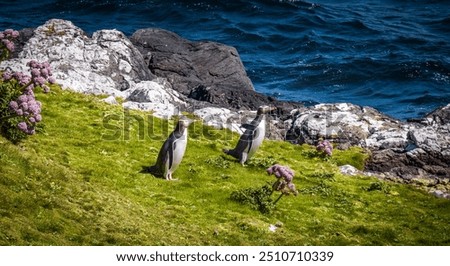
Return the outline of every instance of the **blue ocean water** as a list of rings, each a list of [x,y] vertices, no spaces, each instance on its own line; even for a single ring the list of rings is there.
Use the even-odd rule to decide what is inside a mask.
[[[409,1],[392,0],[338,1],[253,0],[221,1],[204,0],[174,1],[138,0],[132,1],[99,1],[85,0],[69,1],[42,0],[34,2],[22,1],[0,1],[0,29],[34,27],[41,25],[50,18],[69,19],[88,33],[103,29],[118,29],[128,35],[141,28],[156,27],[173,31],[187,39],[216,41],[237,47],[247,72],[257,91],[285,100],[299,101],[308,104],[331,102],[347,102],[371,106],[398,119],[416,118],[450,102],[450,1],[413,0]]]

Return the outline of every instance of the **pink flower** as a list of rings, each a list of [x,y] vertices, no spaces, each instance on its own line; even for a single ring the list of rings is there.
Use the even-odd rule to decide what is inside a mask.
[[[42,85],[43,91],[44,93],[48,93],[50,90],[50,88],[46,85]]]
[[[31,77],[27,75],[21,75],[19,79],[18,78],[19,84],[23,86],[28,84],[29,82],[30,84],[31,78]]]
[[[5,31],[4,29],[4,34],[7,36],[11,36],[13,34],[14,30],[12,29],[6,29]]]
[[[44,68],[40,70],[40,74],[45,78],[47,78],[49,74],[47,69],[45,68]]]
[[[39,114],[38,114],[34,116],[35,121],[38,122],[42,121],[42,116]]]
[[[28,102],[28,98],[27,95],[20,95],[17,100],[17,101],[19,104],[23,103]]]
[[[13,74],[11,72],[7,71],[5,72],[4,72],[2,76],[3,80],[8,81],[13,77]]]
[[[15,101],[11,101],[9,104],[9,108],[14,111],[16,111],[19,107],[18,103]]]
[[[322,152],[327,155],[330,156],[332,155],[333,147],[331,143],[327,140],[320,140],[316,147],[317,151]]]
[[[38,114],[34,116],[35,121],[38,122],[42,121],[42,116],[39,114]]]
[[[32,68],[37,68],[38,66],[38,62],[34,60],[32,60],[28,62],[27,65],[28,66]]]
[[[20,130],[26,133],[28,130],[28,124],[27,126],[26,122],[19,122],[21,123],[17,123],[19,124],[17,125],[19,129]]]
[[[11,34],[12,39],[13,38],[15,38],[19,37],[20,33],[18,31],[14,30]]]
[[[33,79],[33,80],[36,84],[40,86],[44,85],[46,81],[44,77],[40,76],[38,76]]]
[[[25,112],[26,111],[28,111],[29,107],[28,108],[28,103],[27,102],[23,102],[20,104],[20,108]]]
[[[31,73],[32,77],[39,77],[41,75],[41,71],[39,69],[35,68],[34,68],[32,70],[31,68]]]

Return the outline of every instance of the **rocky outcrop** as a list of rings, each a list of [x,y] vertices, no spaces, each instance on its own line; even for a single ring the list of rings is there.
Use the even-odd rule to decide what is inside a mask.
[[[14,59],[2,62],[1,67],[21,71],[27,71],[26,63],[33,59],[40,61],[48,61],[53,69],[53,75],[62,86],[78,92],[97,94],[104,94],[122,98],[126,100],[123,105],[127,108],[149,110],[153,111],[156,116],[167,118],[179,112],[186,104],[172,88],[167,81],[152,74],[145,63],[143,56],[124,34],[116,30],[101,30],[93,33],[92,37],[88,37],[82,30],[69,21],[54,19],[48,21],[43,25],[35,29],[32,34],[27,30],[21,30],[23,34],[19,43],[25,42],[22,47],[17,47],[20,51]]]
[[[405,140],[406,144],[402,148],[390,147],[373,151],[371,159],[366,167],[370,170],[384,172],[391,172],[403,178],[412,178],[416,176],[431,176],[445,178],[450,178],[450,123],[448,123],[448,118],[450,114],[450,104],[428,115],[419,122],[413,122],[407,123],[408,130]]]
[[[339,147],[345,148],[350,145],[357,145],[365,148],[370,151],[371,155],[365,170],[386,173],[406,179],[411,179],[419,177],[450,178],[450,125],[449,120],[450,104],[430,114],[420,121],[408,122],[402,122],[389,117],[369,107],[362,107],[346,103],[338,104],[321,104],[308,108],[298,109],[292,111],[293,118],[291,126],[287,133],[286,139],[294,143],[306,143],[315,145],[320,137],[331,140]]]
[[[141,54],[121,32],[114,30],[103,30],[95,32],[91,38],[85,35],[83,31],[69,21],[59,20],[50,20],[35,30],[33,35],[25,45],[18,57],[22,59],[35,59],[39,61],[49,61],[55,73],[56,79],[64,86],[76,91],[100,94],[116,94],[122,96],[119,92],[129,89],[132,83],[136,83],[143,80],[149,80],[155,78],[145,66]]]
[[[247,91],[254,92],[254,88],[246,73],[237,51],[234,47],[212,42],[194,42],[184,39],[172,32],[160,29],[151,28],[138,30],[131,36],[131,41],[141,52],[145,57],[149,70],[156,76],[167,78],[174,87],[180,92],[197,100],[207,100],[212,103],[218,104],[221,101],[225,101],[228,99],[217,99],[212,96],[208,98],[207,93],[202,89],[207,87],[209,91],[220,91],[226,94],[235,91]],[[235,108],[241,108],[241,106],[235,106]],[[231,105],[228,102],[227,108]]]

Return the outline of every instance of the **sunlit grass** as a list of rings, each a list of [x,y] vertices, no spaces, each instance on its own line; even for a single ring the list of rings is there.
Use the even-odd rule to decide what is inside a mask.
[[[82,95],[54,88],[50,94],[40,94],[36,97],[43,102],[43,115],[45,127],[19,145],[14,145],[0,136],[0,245],[446,245],[450,244],[450,201],[439,199],[409,186],[389,183],[365,176],[349,177],[338,173],[338,165],[349,163],[361,169],[367,156],[358,147],[345,151],[335,150],[332,159],[317,156],[313,147],[305,145],[297,146],[281,141],[265,141],[255,158],[245,167],[222,153],[222,148],[234,146],[238,136],[228,131],[209,128],[196,121],[189,129],[190,136],[185,158],[174,176],[178,181],[169,182],[141,171],[155,162],[161,144],[174,126],[174,120],[164,121],[142,112],[124,112],[120,106],[113,106],[102,103],[98,97]],[[276,162],[288,166],[296,172],[294,182],[300,193],[297,197],[287,196],[281,199],[272,213],[264,214],[230,199],[231,192],[242,188],[262,186],[275,180],[265,172],[266,167]],[[277,223],[282,226],[275,232],[269,232],[269,225]]]

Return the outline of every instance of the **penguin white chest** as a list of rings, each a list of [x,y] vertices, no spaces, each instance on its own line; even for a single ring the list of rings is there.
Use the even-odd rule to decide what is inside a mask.
[[[257,127],[253,133],[253,137],[251,142],[249,144],[248,159],[254,155],[259,147],[262,143],[265,137],[266,124],[265,119],[262,119]]]
[[[170,171],[173,172],[175,171],[181,162],[183,158],[186,149],[187,143],[187,129],[185,129],[182,136],[173,142],[173,148],[172,146],[173,151],[172,166],[170,167]]]

